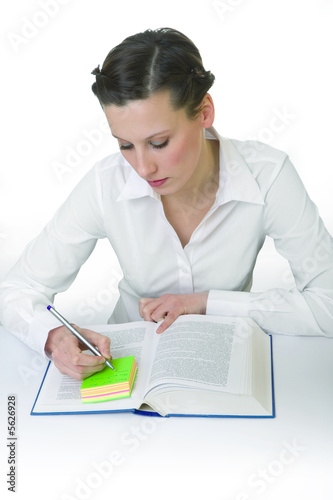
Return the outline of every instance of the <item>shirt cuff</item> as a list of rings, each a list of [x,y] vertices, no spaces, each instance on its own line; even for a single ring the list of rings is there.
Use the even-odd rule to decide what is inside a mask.
[[[208,296],[206,314],[211,315],[230,317],[238,316],[239,317],[248,317],[249,315],[251,296],[250,292],[232,291],[210,290]]]
[[[45,344],[47,340],[49,331],[60,326],[61,326],[60,322],[47,311],[38,314],[34,317],[30,325],[29,332],[29,343],[30,347],[39,352],[43,356],[47,359],[49,359],[45,352]]]

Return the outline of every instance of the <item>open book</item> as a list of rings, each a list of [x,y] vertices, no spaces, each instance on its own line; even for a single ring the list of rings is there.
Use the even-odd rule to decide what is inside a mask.
[[[274,417],[273,377],[272,364],[271,337],[262,331],[253,320],[245,318],[228,318],[200,315],[180,316],[163,334],[156,334],[157,324],[143,321],[115,325],[91,326],[88,327],[111,338],[111,353],[114,358],[134,355],[138,368],[131,397],[102,403],[82,403],[80,392],[81,382],[61,374],[51,361],[47,369],[31,412],[31,415],[109,412],[136,412],[148,415],[156,413],[162,416],[243,416]]]

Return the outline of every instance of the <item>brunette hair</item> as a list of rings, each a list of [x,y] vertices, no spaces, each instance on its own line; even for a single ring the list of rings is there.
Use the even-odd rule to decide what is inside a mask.
[[[179,31],[169,28],[161,28],[154,30],[148,30],[128,37],[109,52],[100,70],[99,66],[92,72],[96,77],[96,81],[92,86],[92,90],[99,100],[102,106],[114,104],[120,106],[126,105],[131,100],[145,99],[154,93],[165,90],[170,91],[172,105],[176,110],[184,108],[189,118],[194,118],[200,110],[200,106],[205,95],[213,84],[215,77],[210,71],[206,71],[203,65],[200,53],[192,41]]]

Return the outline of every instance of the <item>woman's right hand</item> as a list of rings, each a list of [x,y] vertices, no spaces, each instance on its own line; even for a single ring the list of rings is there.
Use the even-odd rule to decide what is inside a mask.
[[[75,327],[90,343],[98,348],[102,356],[97,356],[81,352],[88,349],[64,326],[58,327],[50,331],[45,346],[45,351],[48,357],[52,359],[55,365],[62,374],[68,375],[77,380],[82,380],[96,372],[102,370],[105,366],[105,359],[112,359],[110,352],[110,338],[88,329],[81,329],[75,325]]]

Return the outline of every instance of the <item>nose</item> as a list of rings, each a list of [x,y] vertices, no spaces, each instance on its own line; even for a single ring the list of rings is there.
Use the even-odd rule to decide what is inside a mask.
[[[137,152],[136,157],[136,162],[135,169],[139,176],[143,178],[149,178],[151,174],[155,173],[157,170],[157,166],[154,161],[152,157],[147,153],[141,152]]]

